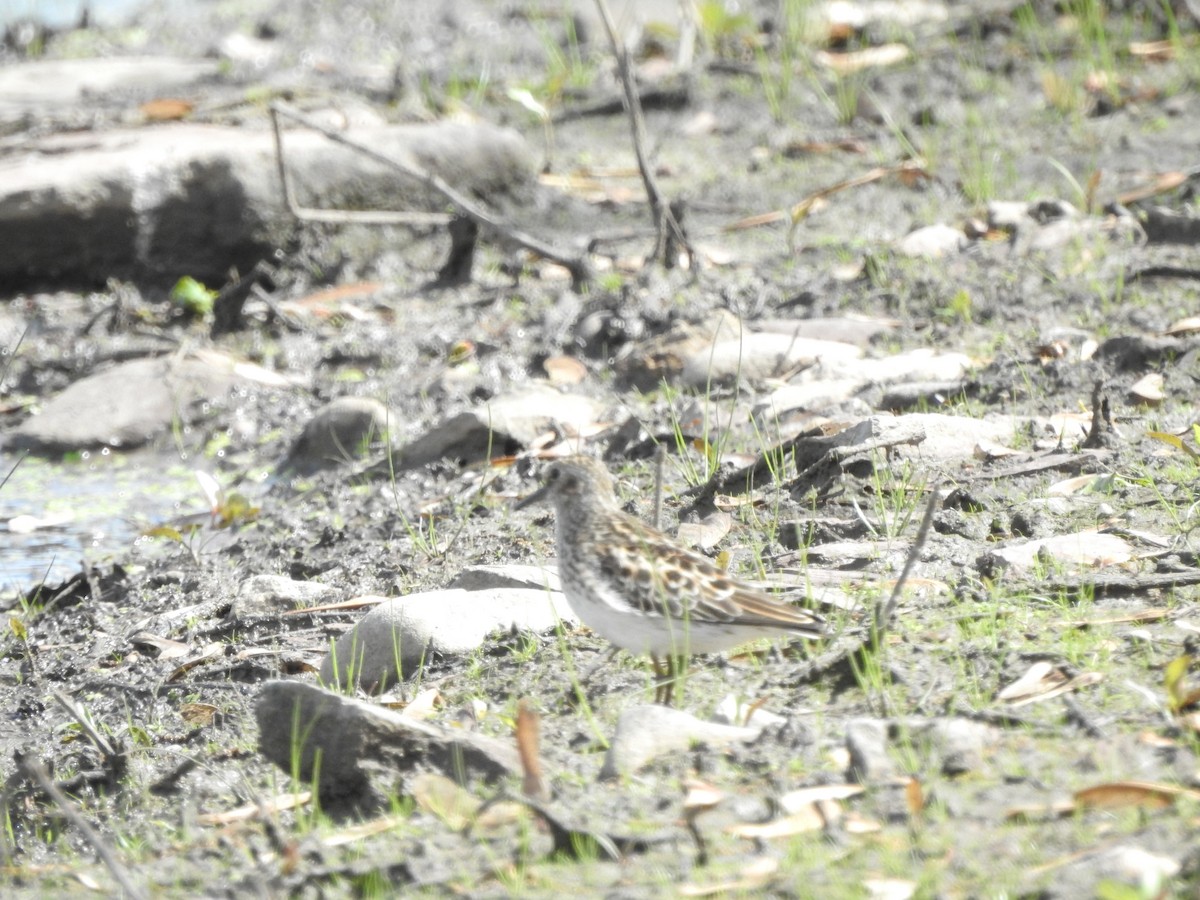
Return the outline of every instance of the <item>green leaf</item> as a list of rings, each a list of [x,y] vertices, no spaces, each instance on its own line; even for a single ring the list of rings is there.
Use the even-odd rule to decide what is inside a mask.
[[[1155,431],[1151,431],[1146,434],[1150,438],[1169,445],[1185,453],[1193,460],[1200,460],[1200,454],[1189,446],[1178,436],[1170,433]],[[1197,428],[1194,424],[1193,429]]]
[[[1166,666],[1164,676],[1164,684],[1171,710],[1176,712],[1182,707],[1185,696],[1184,685],[1184,679],[1188,672],[1191,664],[1191,656],[1184,655],[1173,660]]]
[[[170,295],[171,300],[192,314],[199,316],[211,315],[218,292],[207,288],[204,284],[189,276],[183,276],[176,283],[172,289]]]
[[[172,526],[163,525],[154,527],[143,532],[143,535],[147,537],[159,537],[179,543],[183,543],[183,537],[179,529]]]
[[[27,642],[27,632],[24,624],[18,617],[10,617],[9,623],[11,632],[23,643]]]

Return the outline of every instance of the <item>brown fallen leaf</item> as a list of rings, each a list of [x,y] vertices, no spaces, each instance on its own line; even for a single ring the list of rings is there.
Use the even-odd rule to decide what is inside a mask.
[[[1138,187],[1117,195],[1116,202],[1122,205],[1128,205],[1144,199],[1174,190],[1187,182],[1189,176],[1185,172],[1173,171],[1160,174],[1149,184]]]
[[[189,725],[196,727],[202,727],[211,723],[219,711],[218,707],[211,704],[194,702],[181,705],[179,709],[181,718]]]
[[[543,779],[539,750],[539,717],[527,700],[523,699],[518,703],[518,714],[516,728],[516,742],[523,773],[522,790],[525,796],[538,800],[545,800],[550,796]]]
[[[248,804],[220,813],[200,814],[196,820],[198,824],[208,826],[223,825],[255,819],[306,805],[312,801],[312,791],[304,790],[281,794],[272,799]]]
[[[869,68],[877,68],[895,65],[907,59],[912,53],[906,44],[891,43],[844,53],[836,53],[824,51],[818,52],[815,56],[816,61],[821,65],[840,75],[853,74]]]
[[[159,98],[144,103],[139,106],[139,110],[147,121],[172,121],[184,119],[193,111],[194,105],[191,101],[175,98]]]
[[[548,357],[543,363],[543,367],[551,384],[560,385],[569,385],[578,384],[586,379],[588,372],[583,363],[573,357],[561,356]]]
[[[925,798],[922,785],[918,778],[913,777],[909,779],[905,787],[905,797],[910,819],[918,823],[922,817],[925,804]]]
[[[1169,784],[1131,780],[1102,784],[1076,791],[1074,795],[1075,803],[1081,808],[1109,809],[1134,807],[1146,809],[1157,809],[1169,806],[1178,798],[1182,797],[1193,800],[1200,799],[1200,791]]]

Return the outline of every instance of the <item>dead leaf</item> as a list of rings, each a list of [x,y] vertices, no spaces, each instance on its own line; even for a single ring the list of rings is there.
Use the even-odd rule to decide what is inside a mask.
[[[1187,173],[1175,171],[1160,174],[1148,184],[1117,195],[1116,202],[1123,205],[1128,205],[1153,196],[1175,190],[1189,180]]]
[[[136,633],[129,638],[130,642],[136,646],[152,647],[158,651],[158,658],[163,660],[182,657],[187,654],[190,648],[188,644],[180,642],[156,635],[146,631],[141,631]]]
[[[1012,700],[1032,695],[1044,689],[1047,682],[1054,684],[1061,684],[1067,679],[1062,673],[1057,671],[1051,663],[1044,661],[1038,661],[1031,665],[1019,679],[997,693],[997,699],[1004,700]]]
[[[1068,680],[1067,675],[1046,661],[1039,661],[1030,666],[1024,675],[1012,684],[998,692],[997,699],[1004,701],[1011,707],[1017,707],[1041,700],[1049,699],[1074,690],[1097,683],[1104,679],[1101,673],[1084,673]]]
[[[1175,785],[1138,781],[1123,781],[1098,785],[1075,792],[1074,799],[1079,808],[1109,809],[1135,807],[1145,809],[1159,809],[1172,805],[1176,798],[1183,797],[1193,800],[1200,799],[1200,791],[1185,788]]]
[[[166,682],[176,681],[192,669],[206,662],[222,657],[225,653],[226,645],[214,642],[208,645],[196,656],[182,663],[167,677]]]
[[[179,709],[181,717],[188,725],[195,727],[202,727],[211,724],[219,710],[217,706],[210,704],[194,702],[182,704]]]
[[[1090,619],[1077,620],[1059,619],[1051,622],[1051,627],[1060,628],[1064,627],[1085,628],[1117,624],[1139,624],[1161,620],[1170,616],[1170,611],[1162,608],[1155,608],[1132,613],[1116,615]]]
[[[304,790],[277,795],[275,798],[245,805],[222,813],[202,814],[196,818],[197,824],[209,826],[222,825],[255,819],[306,805],[312,801],[312,791]]]
[[[1100,473],[1080,476],[1064,480],[1051,485],[1047,490],[1048,496],[1067,496],[1077,493],[1104,492],[1111,490],[1115,482],[1115,477],[1110,473]]]
[[[384,288],[382,283],[365,281],[341,285],[317,291],[300,298],[280,303],[280,309],[293,314],[306,314],[321,318],[327,318],[343,313],[349,304],[367,299]]]
[[[815,56],[817,62],[839,75],[853,74],[869,68],[877,68],[895,65],[908,59],[911,53],[907,45],[898,43],[890,43],[845,53],[818,52]]]
[[[778,871],[779,861],[771,857],[762,856],[755,859],[741,869],[737,878],[703,885],[692,882],[679,885],[678,894],[684,897],[705,897],[752,892],[768,883]]]
[[[174,98],[159,98],[144,103],[139,106],[139,110],[147,121],[172,121],[184,119],[193,111],[194,105],[191,101]]]
[[[403,707],[401,714],[407,718],[421,721],[431,718],[439,708],[445,705],[440,692],[435,688],[430,688],[421,692]]]
[[[921,781],[914,777],[909,779],[905,787],[906,803],[910,818],[919,821],[922,816],[925,804],[925,799]]]
[[[981,441],[975,445],[973,452],[974,458],[986,461],[991,461],[1021,454],[1020,451],[1005,446],[995,442],[987,441]]]
[[[1168,62],[1176,57],[1175,43],[1169,40],[1157,40],[1159,41],[1131,42],[1128,47],[1131,56],[1150,62]]]
[[[695,777],[689,777],[684,783],[685,793],[683,807],[686,815],[693,817],[701,812],[711,809],[719,804],[724,798],[724,793],[714,786]]]
[[[357,609],[382,603],[387,602],[394,598],[378,596],[363,596],[349,600],[286,611],[281,614],[285,616],[306,615],[320,612],[339,611]]]
[[[1093,529],[1010,545],[994,550],[990,553],[997,560],[1019,569],[1028,569],[1039,563],[1044,554],[1059,565],[1092,568],[1123,564],[1135,559],[1134,548],[1126,541],[1114,535],[1101,533]]]
[[[864,793],[865,787],[855,784],[834,784],[809,787],[788,792],[781,796],[778,801],[781,809],[789,813],[794,812],[811,805],[830,800],[842,800]]]
[[[539,751],[539,717],[527,700],[523,699],[518,703],[518,714],[516,728],[516,742],[523,773],[522,791],[526,796],[539,801],[548,798],[548,791],[543,780]]]
[[[1190,316],[1179,320],[1172,324],[1163,334],[1169,336],[1194,333],[1200,331],[1200,316]]]
[[[868,818],[852,810],[845,817],[842,823],[842,829],[848,834],[854,835],[875,834],[881,832],[883,827],[879,821]]]
[[[789,837],[804,833],[823,830],[828,822],[826,816],[832,809],[837,811],[831,816],[832,821],[840,818],[840,806],[832,801],[826,801],[825,805],[813,803],[786,816],[763,823],[738,823],[726,827],[725,831],[733,836],[753,840],[766,840]]]
[[[551,384],[560,385],[572,385],[581,383],[586,379],[588,372],[583,363],[573,357],[563,356],[551,356],[543,362],[543,367]]]
[[[1163,375],[1159,373],[1149,373],[1136,381],[1129,389],[1129,394],[1134,400],[1149,406],[1158,406],[1165,398],[1164,386],[1165,382]]]

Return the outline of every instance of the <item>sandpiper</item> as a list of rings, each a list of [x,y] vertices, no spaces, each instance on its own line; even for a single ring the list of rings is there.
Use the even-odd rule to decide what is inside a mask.
[[[688,656],[729,649],[756,638],[785,635],[817,638],[827,635],[821,618],[809,611],[777,599],[754,586],[731,577],[709,559],[678,544],[664,534],[628,514],[619,507],[610,476],[602,464],[588,457],[574,456],[550,464],[543,487],[517,504],[518,510],[546,499],[554,503],[559,573],[564,594],[579,619],[616,646],[636,654],[650,654],[660,680],[655,700],[670,703],[676,672],[682,671]]]

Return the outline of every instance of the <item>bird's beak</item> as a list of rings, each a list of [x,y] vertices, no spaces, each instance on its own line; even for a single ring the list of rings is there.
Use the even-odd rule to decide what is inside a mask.
[[[521,500],[515,505],[514,509],[520,510],[536,504],[544,500],[549,490],[549,485],[545,484],[534,492]]]

